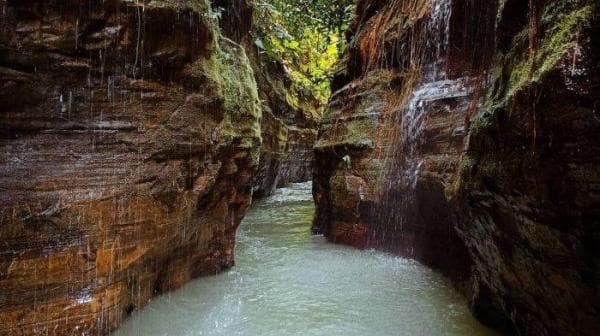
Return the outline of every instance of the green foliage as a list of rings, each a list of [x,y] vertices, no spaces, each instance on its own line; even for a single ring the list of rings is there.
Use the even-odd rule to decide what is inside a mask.
[[[298,93],[302,95],[315,97],[324,104],[330,95],[330,82],[338,59],[345,47],[345,41],[343,35],[348,26],[351,16],[354,11],[354,0],[265,0],[257,4],[254,33],[256,46],[263,55],[271,59],[279,61],[288,69]]]

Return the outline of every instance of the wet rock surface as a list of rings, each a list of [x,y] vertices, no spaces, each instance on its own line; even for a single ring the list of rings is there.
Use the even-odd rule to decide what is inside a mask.
[[[598,63],[599,9],[594,1],[483,1],[476,4],[461,0],[365,1],[358,1],[358,16],[348,37],[351,42],[343,66],[334,82],[336,90],[322,122],[315,150],[314,196],[318,206],[313,231],[325,234],[332,241],[363,247],[376,247],[424,261],[446,272],[469,298],[474,314],[486,323],[512,333],[531,335],[594,335],[600,332],[599,257],[600,198],[598,193],[600,158],[595,154],[600,148],[600,120],[597,115],[600,82]]]
[[[261,141],[261,108],[251,65],[242,47],[220,35],[206,1],[0,1],[3,10],[0,45],[0,325],[1,335],[27,335],[104,334],[119,325],[124,318],[160,292],[175,289],[196,276],[217,273],[232,266],[235,231],[250,202],[254,175],[257,168]]]
[[[223,9],[223,18],[220,23],[227,36],[244,46],[254,70],[259,94],[262,104],[262,113],[261,132],[263,139],[258,171],[254,179],[254,196],[258,198],[270,195],[278,188],[290,183],[305,182],[312,179],[313,149],[317,136],[317,130],[323,107],[315,98],[305,96],[295,91],[289,71],[281,62],[273,60],[260,52],[255,43],[256,36],[252,34],[253,27],[254,4],[247,0],[213,0],[213,7]]]
[[[267,196],[273,193],[277,187],[281,187],[289,183],[305,182],[312,180],[313,158],[313,150],[317,137],[317,130],[322,108],[314,98],[303,97],[294,91],[288,70],[281,64],[270,60],[258,53],[256,47],[252,41],[248,41],[245,45],[255,70],[262,105],[263,119],[261,125],[264,142],[261,152],[261,158],[258,171],[254,184],[254,192],[257,197]]]

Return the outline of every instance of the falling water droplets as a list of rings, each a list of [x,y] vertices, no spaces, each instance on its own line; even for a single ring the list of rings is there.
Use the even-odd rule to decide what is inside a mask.
[[[420,72],[414,76],[419,80],[406,98],[391,117],[391,126],[396,137],[385,158],[387,167],[383,170],[387,175],[382,177],[383,185],[382,206],[387,210],[380,213],[378,220],[383,224],[369,238],[375,241],[390,240],[407,241],[402,252],[409,256],[414,256],[415,251],[409,237],[405,237],[405,229],[414,224],[413,212],[419,181],[425,167],[426,149],[422,147],[429,119],[433,112],[446,113],[464,113],[468,108],[469,78],[449,79],[446,72],[450,37],[450,25],[452,17],[452,0],[431,0],[429,17],[421,34],[417,34],[415,43],[418,47],[411,54],[411,62],[416,65]]]
[[[237,265],[230,272],[193,281],[182,289],[159,297],[125,323],[115,334],[121,336],[174,334],[179,335],[344,335],[350,336],[398,334],[398,329],[407,335],[493,335],[470,316],[465,300],[448,285],[441,276],[414,261],[371,250],[359,250],[328,243],[321,237],[310,236],[309,230],[314,210],[310,183],[301,183],[277,190],[274,196],[257,202],[245,218],[239,230],[236,251]],[[448,323],[456,325],[450,331]],[[365,309],[365,302],[369,303],[369,309]]]
[[[75,49],[77,50],[79,46],[79,19],[77,19],[75,25],[74,37],[75,39]]]
[[[59,98],[59,100],[61,107],[60,106],[61,115],[61,117],[63,113],[67,112],[67,106],[64,101],[64,97],[62,93]]]
[[[104,75],[105,63],[105,59],[104,55],[103,50],[99,50],[100,69],[101,78],[100,80],[100,84],[101,86],[104,82]]]
[[[449,42],[450,19],[451,15],[451,0],[432,0],[432,11],[427,26],[427,31],[424,42],[427,47],[425,51],[425,60],[429,63],[424,65],[424,80],[418,87],[414,89],[406,108],[402,110],[401,120],[404,139],[401,143],[409,145],[403,149],[407,151],[409,156],[414,156],[424,125],[424,121],[433,102],[447,99],[466,98],[468,93],[466,77],[453,80],[448,79],[446,73],[447,53]],[[411,177],[421,165],[413,163],[408,164],[414,168],[410,172]]]
[[[6,2],[2,2],[2,19],[3,31],[5,30],[6,19],[7,15],[7,7]]]
[[[114,90],[113,77],[111,76],[110,75],[107,79],[107,99],[112,102],[113,98],[113,88]]]
[[[68,108],[68,119],[72,118],[71,117],[72,108],[73,100],[73,94],[72,90],[69,91]]]
[[[432,0],[432,5],[430,17],[427,24],[425,37],[423,42],[426,47],[424,57],[426,62],[425,66],[426,72],[424,77],[428,80],[439,80],[445,78],[446,74],[445,68],[450,35],[450,20],[452,15],[451,8],[451,0]]]

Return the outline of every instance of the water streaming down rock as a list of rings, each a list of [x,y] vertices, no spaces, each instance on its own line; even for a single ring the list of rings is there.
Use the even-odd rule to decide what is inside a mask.
[[[429,17],[425,26],[425,32],[422,33],[422,37],[416,42],[415,47],[424,46],[421,56],[421,60],[415,60],[424,70],[423,77],[425,83],[432,81],[436,81],[446,79],[447,75],[446,66],[447,62],[450,33],[450,21],[452,14],[452,0],[430,0]]]
[[[304,100],[297,106],[286,102],[291,86],[279,63],[263,65],[251,38],[253,3],[243,0],[215,0],[215,5],[234,10],[234,15],[225,15],[219,30],[216,17],[208,1],[153,1],[129,0],[107,1],[14,1],[0,0],[3,10],[0,46],[0,148],[2,155],[0,162],[0,239],[9,250],[0,255],[0,334],[18,329],[24,334],[49,332],[103,334],[119,325],[123,319],[158,293],[178,287],[192,278],[221,271],[233,265],[234,232],[249,202],[253,190],[267,195],[280,183],[309,180],[318,106]]]
[[[422,143],[426,119],[433,106],[438,109],[447,109],[449,113],[465,113],[468,107],[468,94],[467,81],[464,77],[456,80],[442,79],[432,82],[428,82],[421,84],[414,90],[406,107],[400,110],[394,120],[400,123],[401,132],[400,139],[395,139],[395,143],[399,145],[399,148],[393,147],[393,154],[387,156],[394,158],[382,172],[391,172],[395,175],[382,178],[387,182],[388,191],[394,189],[396,183],[406,186],[406,193],[403,197],[402,204],[406,204],[414,198],[414,193],[423,163],[423,159],[419,157],[419,147]],[[389,222],[398,221],[405,222],[404,215],[406,211],[401,209],[397,214],[401,218],[388,218]],[[425,74],[424,78],[434,78],[441,74],[434,72]],[[447,105],[449,101],[455,102],[455,106],[451,107]],[[386,208],[393,208],[392,204],[387,204]]]
[[[380,28],[413,23],[404,35],[408,41],[399,41],[391,44],[392,51],[384,53],[382,65],[389,64],[401,67],[367,72],[364,79],[349,84],[334,95],[329,113],[333,116],[330,127],[327,120],[323,124],[316,152],[317,158],[331,156],[330,149],[339,157],[339,151],[350,151],[353,164],[351,168],[336,170],[335,164],[323,164],[325,174],[323,182],[338,187],[350,196],[343,200],[336,194],[331,203],[323,203],[323,213],[334,213],[316,217],[315,230],[325,233],[334,240],[361,246],[381,246],[412,257],[421,257],[425,254],[436,255],[440,249],[421,242],[417,231],[427,231],[433,235],[447,235],[447,224],[439,228],[425,226],[417,208],[420,189],[429,182],[419,183],[419,179],[423,178],[422,168],[429,169],[432,145],[423,141],[424,132],[431,131],[431,123],[452,114],[454,123],[451,136],[462,136],[466,128],[465,117],[469,104],[468,77],[450,78],[447,73],[450,26],[452,15],[452,0],[428,1],[389,2],[371,21],[377,22],[369,27],[376,33],[364,32],[364,39],[386,39],[374,33],[384,34]],[[321,200],[321,176],[315,174],[318,206]],[[337,219],[332,226],[319,227],[319,220],[328,221],[328,215]],[[397,19],[387,13],[405,13],[408,17]],[[347,123],[352,132],[346,135],[344,127]],[[423,16],[414,18],[411,9]],[[356,102],[344,105],[344,100]],[[353,209],[345,214],[345,208]],[[440,136],[447,130],[442,128]],[[330,172],[336,176],[327,177]],[[361,112],[353,112],[352,107]]]
[[[596,335],[600,329],[598,314],[600,191],[599,159],[600,56],[598,3],[593,0],[518,1],[361,0],[345,68],[335,81],[337,88],[316,149],[315,197],[317,201],[316,230],[339,242],[384,248],[431,263],[450,275],[466,294],[476,315],[486,322],[526,334]],[[241,47],[220,35],[205,1],[184,2],[201,8],[179,7],[180,1],[76,1],[0,0],[3,10],[0,49],[0,233],[0,333],[104,333],[158,292],[177,287],[196,275],[218,271],[231,266],[234,230],[249,203],[261,134],[271,136],[278,155],[285,154],[281,120],[264,113],[273,125],[260,132],[260,110],[250,65]],[[384,261],[383,274],[400,278],[406,269],[390,275],[385,269],[398,270]],[[381,265],[373,257],[357,263]],[[386,282],[374,296],[395,285]],[[327,263],[320,272],[330,271],[336,263]],[[356,275],[346,273],[336,285]],[[379,300],[369,305],[390,307]]]
[[[405,234],[406,224],[415,223],[416,190],[424,160],[422,146],[426,145],[423,134],[427,126],[427,118],[434,113],[445,113],[465,115],[469,104],[468,93],[468,78],[464,77],[449,79],[447,72],[450,25],[452,14],[452,0],[431,0],[423,32],[417,32],[412,42],[412,55],[409,59],[410,67],[416,67],[418,73],[413,75],[417,84],[412,90],[407,101],[401,100],[398,107],[393,106],[387,121],[393,133],[393,142],[380,153],[384,164],[379,178],[382,182],[381,192],[382,208],[376,219],[380,228],[374,230],[368,238],[368,246],[383,241],[395,240],[397,236],[404,246],[400,247],[405,255],[415,257],[415,248],[419,243],[408,238]],[[400,227],[393,223],[403,223]]]

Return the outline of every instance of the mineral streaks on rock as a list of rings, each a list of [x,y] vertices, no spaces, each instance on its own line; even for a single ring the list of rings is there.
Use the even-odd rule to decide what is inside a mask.
[[[0,47],[0,258],[0,335],[24,335],[105,334],[120,324],[124,317],[159,293],[179,287],[192,278],[232,267],[235,231],[250,202],[253,177],[257,166],[261,140],[260,127],[261,111],[253,73],[243,48],[221,36],[208,14],[211,7],[204,1],[47,1],[28,0],[0,2],[3,7]]]

